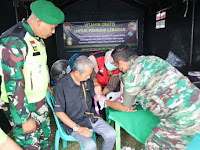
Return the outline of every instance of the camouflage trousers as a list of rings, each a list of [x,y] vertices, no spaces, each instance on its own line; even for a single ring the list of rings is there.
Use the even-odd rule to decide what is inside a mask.
[[[46,100],[47,99],[43,99],[42,101],[35,103],[28,104],[28,108],[31,114],[30,113],[32,120],[33,118],[36,122],[36,131],[31,133],[24,133],[22,128],[22,124],[15,124],[13,128],[13,135],[15,139],[15,142],[23,148],[23,149],[28,150],[40,150],[40,149],[44,150],[48,150],[52,149],[52,144],[51,146],[52,141],[52,137],[50,125],[50,121],[48,107]],[[14,107],[10,107],[11,109]]]
[[[182,150],[186,149],[189,144],[192,140],[195,135],[195,134],[200,133],[200,99],[191,105],[190,106],[188,101],[188,105],[184,104],[181,104],[178,109],[174,111],[175,112],[166,117],[161,118],[160,122],[153,130],[153,131],[148,138],[145,144],[145,150]],[[189,106],[191,107],[186,107]]]

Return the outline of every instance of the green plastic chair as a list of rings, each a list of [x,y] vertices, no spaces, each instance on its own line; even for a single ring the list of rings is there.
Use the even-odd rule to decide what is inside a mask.
[[[55,139],[55,150],[58,150],[59,148],[59,141],[61,137],[62,141],[63,149],[66,148],[67,148],[67,143],[68,141],[72,141],[79,142],[72,136],[67,134],[64,130],[59,119],[55,114],[53,106],[54,106],[55,102],[55,97],[51,97],[51,94],[48,90],[46,96],[46,97],[48,105],[49,105],[53,113],[54,118],[56,122],[57,128],[58,128],[56,132]],[[92,132],[93,138],[96,144],[97,144],[95,132]],[[83,150],[83,146],[79,143],[81,148],[81,150]]]

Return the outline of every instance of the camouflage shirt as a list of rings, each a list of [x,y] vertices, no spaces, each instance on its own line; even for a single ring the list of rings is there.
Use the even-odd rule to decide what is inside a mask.
[[[24,59],[23,52],[27,50],[26,49],[25,45],[22,40],[17,37],[11,36],[9,36],[1,39],[1,43],[0,48],[1,52],[0,55],[2,70],[4,77],[5,87],[10,104],[11,109],[12,107],[11,113],[14,119],[14,123],[20,124],[29,120],[30,118],[30,113],[28,109],[28,103],[24,90],[25,83],[24,82],[24,78],[22,70],[24,65]],[[26,30],[33,36],[33,32],[31,28],[27,23],[23,22],[23,25]]]
[[[144,109],[150,109],[155,115],[160,117],[160,118],[168,116],[173,113],[190,107],[194,103],[200,99],[200,90],[190,82],[188,78],[184,76],[175,68],[165,61],[155,56],[141,56],[131,60],[130,66],[131,66],[127,73],[123,75],[123,81],[125,90],[131,95],[135,95],[135,101],[139,102]]]

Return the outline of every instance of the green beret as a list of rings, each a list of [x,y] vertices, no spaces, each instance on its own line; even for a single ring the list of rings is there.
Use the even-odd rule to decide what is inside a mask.
[[[50,24],[59,24],[63,22],[65,18],[64,13],[57,7],[51,2],[46,0],[39,0],[32,2],[30,6],[31,10],[35,16],[44,22]]]

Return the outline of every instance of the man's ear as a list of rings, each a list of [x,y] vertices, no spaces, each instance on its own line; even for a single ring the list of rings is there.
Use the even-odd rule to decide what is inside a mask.
[[[75,72],[74,70],[74,73],[76,77],[79,76],[80,76],[80,72],[76,70]]]
[[[42,21],[38,18],[35,19],[36,25],[38,27],[40,27]]]

